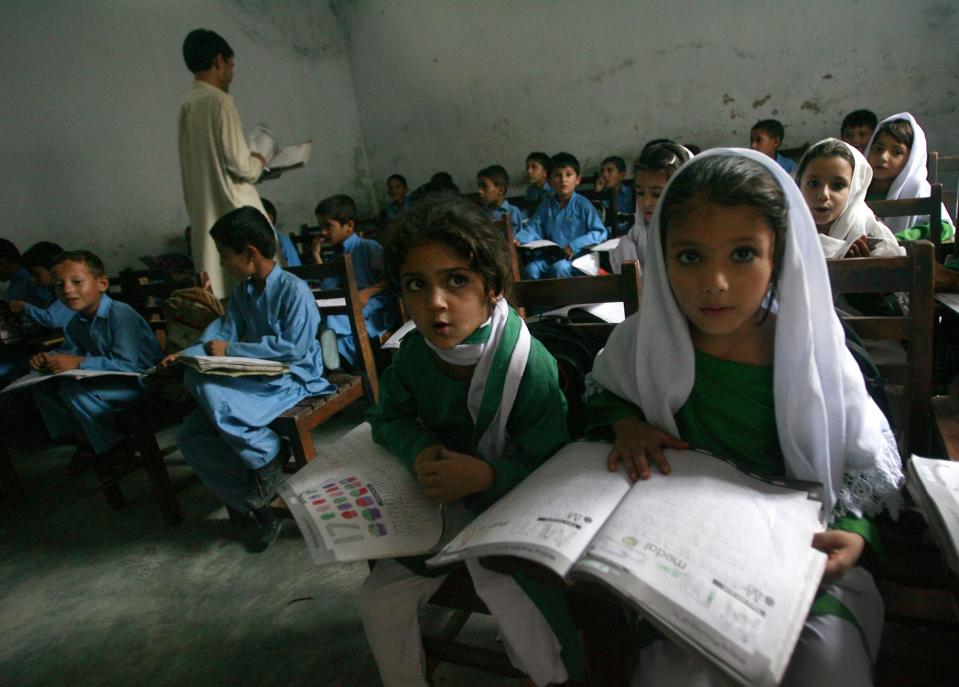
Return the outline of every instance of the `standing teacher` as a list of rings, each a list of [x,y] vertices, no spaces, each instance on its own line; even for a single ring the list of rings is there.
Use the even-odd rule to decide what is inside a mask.
[[[263,171],[266,161],[260,154],[250,151],[242,133],[241,122],[232,97],[228,93],[234,70],[234,52],[227,42],[215,32],[198,28],[189,33],[183,42],[183,54],[187,67],[194,75],[193,87],[180,107],[178,125],[179,153],[184,196],[191,225],[191,247],[196,272],[208,272],[215,295],[222,298],[229,293],[231,285],[224,282],[226,276],[221,269],[214,241],[208,231],[218,218],[234,209],[250,205],[263,212],[263,206],[253,184]]]

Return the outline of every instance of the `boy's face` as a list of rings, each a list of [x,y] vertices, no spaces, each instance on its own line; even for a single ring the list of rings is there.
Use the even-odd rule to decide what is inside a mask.
[[[605,183],[607,188],[618,189],[625,175],[623,171],[621,173],[614,163],[607,163],[602,165],[601,170],[601,175]]]
[[[547,178],[547,170],[538,162],[534,160],[528,160],[526,164],[526,170],[528,182],[529,184],[541,187],[545,182]]]
[[[842,129],[841,136],[842,141],[856,148],[865,155],[866,153],[866,147],[874,131],[872,127],[865,125],[851,126]]]
[[[55,265],[52,269],[56,293],[60,300],[71,310],[80,312],[89,317],[95,315],[102,297],[109,285],[106,276],[95,277],[84,262],[65,261]]]
[[[220,265],[232,276],[239,281],[243,280],[254,275],[256,271],[256,266],[254,250],[252,246],[248,246],[245,250],[240,253],[236,253],[230,248],[216,241],[216,248],[220,257]]]
[[[892,181],[901,173],[908,160],[910,152],[909,146],[903,144],[887,133],[883,132],[877,136],[868,152],[868,161],[873,171],[873,179],[881,181]]]
[[[505,195],[505,189],[496,186],[491,179],[484,177],[477,177],[477,187],[480,198],[484,206],[492,208],[498,208],[503,202]]]
[[[52,287],[54,283],[53,277],[48,269],[40,266],[33,266],[28,268],[34,280],[38,285],[46,287]]]
[[[407,194],[408,188],[400,180],[394,178],[387,181],[387,192],[390,199],[398,204],[402,204]]]
[[[355,223],[352,219],[344,224],[327,216],[317,215],[318,224],[320,228],[320,235],[323,241],[328,244],[337,245],[341,244],[354,233]]]
[[[580,176],[572,166],[558,166],[552,170],[550,177],[550,183],[555,192],[557,200],[561,202],[568,200],[572,195],[579,184],[581,179]]]
[[[763,153],[774,159],[777,151],[781,143],[781,138],[771,136],[768,132],[762,129],[753,129],[750,134],[750,146],[752,150]]]

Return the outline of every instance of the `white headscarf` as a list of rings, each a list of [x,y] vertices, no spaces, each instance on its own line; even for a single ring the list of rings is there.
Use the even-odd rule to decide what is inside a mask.
[[[866,159],[856,148],[834,138],[828,138],[818,142],[807,150],[797,166],[797,172],[803,168],[806,158],[812,155],[819,146],[829,143],[841,144],[849,151],[854,160],[848,197],[843,211],[830,228],[828,235],[818,234],[825,256],[829,258],[843,257],[851,242],[864,235],[868,237],[881,239],[881,241],[871,252],[871,257],[884,257],[905,255],[905,249],[899,245],[894,235],[884,224],[876,219],[874,214],[865,203],[866,194],[872,179],[872,170]],[[802,189],[802,180],[797,176],[796,181]]]
[[[635,198],[635,218],[634,223],[626,235],[622,237],[618,245],[610,254],[611,268],[615,274],[621,274],[622,266],[625,262],[634,261],[638,263],[640,275],[645,258],[644,254],[647,236],[647,224],[640,206],[639,197]],[[685,162],[695,155],[684,146],[677,144],[686,153]]]
[[[866,148],[868,154],[882,126],[887,123],[898,120],[907,120],[913,129],[913,140],[905,166],[893,182],[886,196],[886,200],[908,199],[928,197],[932,191],[928,181],[927,158],[927,141],[923,130],[914,117],[908,111],[885,118],[880,122],[869,141]],[[894,233],[899,232],[919,224],[929,222],[929,216],[916,216],[888,218],[884,222]],[[941,212],[941,218],[948,221],[949,217],[948,212],[943,205]],[[931,227],[930,231],[939,231],[940,229]]]
[[[886,507],[895,513],[900,502],[899,489],[903,480],[900,458],[887,420],[866,392],[861,372],[845,345],[844,333],[834,310],[826,265],[811,216],[797,186],[775,161],[760,153],[742,149],[712,149],[693,158],[670,181],[662,198],[685,168],[714,155],[744,156],[763,165],[776,179],[787,197],[789,223],[777,292],[779,304],[774,343],[774,405],[779,440],[789,477],[823,483],[824,505],[828,516],[874,514]],[[695,371],[694,350],[687,321],[677,305],[667,277],[660,235],[661,199],[651,221],[646,250],[646,270],[639,312],[617,327],[593,366],[593,378],[603,387],[641,407],[649,423],[675,435],[677,428],[674,417],[692,392]]]

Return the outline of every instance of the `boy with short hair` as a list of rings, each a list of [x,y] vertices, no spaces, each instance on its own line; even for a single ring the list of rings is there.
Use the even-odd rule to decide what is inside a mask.
[[[262,197],[260,198],[267,216],[275,231],[283,267],[292,267],[301,266],[302,262],[291,238],[286,233],[281,233],[277,225],[277,211],[275,206],[268,198]]]
[[[276,539],[281,525],[270,507],[289,450],[269,425],[276,417],[306,397],[332,393],[336,387],[325,380],[319,344],[316,338],[320,319],[312,292],[304,281],[275,264],[277,245],[271,225],[257,207],[245,206],[224,215],[209,229],[224,269],[240,282],[228,300],[226,312],[206,328],[196,344],[163,359],[160,367],[168,367],[181,355],[235,356],[274,360],[288,365],[288,372],[274,376],[224,376],[203,374],[188,368],[184,374],[184,386],[196,397],[199,407],[183,423],[177,435],[177,443],[183,455],[203,481],[227,505],[232,522],[242,522],[251,511],[261,526],[259,536],[248,545],[251,552],[262,552]]]
[[[607,191],[602,202],[608,213],[612,210],[612,201],[614,197],[617,216],[607,223],[616,228],[618,234],[625,233],[632,224],[632,220],[628,219],[621,222],[618,217],[619,213],[632,214],[635,209],[635,204],[633,190],[629,185],[623,183],[626,172],[626,162],[621,156],[609,156],[602,161],[600,172],[595,185],[596,192]]]
[[[33,281],[30,273],[23,263],[21,254],[14,244],[6,238],[0,238],[0,282],[10,282],[3,297],[9,301],[25,301],[41,307],[47,307],[55,298],[51,289],[40,286]]]
[[[857,149],[865,155],[867,154],[867,146],[878,124],[878,118],[873,112],[865,109],[860,109],[850,113],[843,119],[841,127],[841,140]]]
[[[509,184],[509,177],[505,168],[500,165],[491,165],[479,171],[477,175],[477,186],[482,206],[491,219],[498,222],[505,216],[509,216],[511,229],[515,234],[522,226],[522,218],[519,208],[509,203],[506,199],[506,195]]]
[[[543,252],[534,252],[523,268],[524,279],[559,278],[583,275],[571,263],[572,258],[588,247],[606,241],[608,233],[592,204],[574,191],[581,180],[579,161],[571,153],[561,152],[550,158],[550,181],[555,194],[540,205],[534,216],[514,237],[520,245],[536,240],[547,239],[559,245],[565,251],[565,256],[559,259]]]
[[[315,208],[315,213],[323,241],[334,246],[338,255],[351,254],[352,262],[367,332],[370,338],[375,338],[395,327],[399,322],[398,306],[395,297],[389,290],[383,263],[383,250],[378,242],[360,237],[355,232],[357,216],[357,209],[354,201],[349,195],[339,194],[321,200]],[[357,361],[357,344],[353,337],[348,316],[344,315],[332,315],[325,318],[325,325],[335,332],[339,354],[349,367],[355,366]],[[338,288],[338,283],[323,283],[324,288]]]
[[[76,313],[55,297],[46,307],[23,300],[11,300],[8,305],[13,313],[22,313],[24,318],[40,326],[53,329],[63,329]],[[22,263],[30,273],[36,286],[44,289],[53,290],[53,278],[51,271],[56,260],[63,250],[58,244],[41,240],[22,254]]]
[[[66,326],[64,343],[58,351],[37,354],[30,359],[30,366],[36,371],[53,374],[75,369],[139,372],[151,367],[163,356],[160,346],[149,324],[130,305],[114,301],[106,292],[109,286],[102,261],[88,250],[63,252],[54,259],[52,270],[57,291],[61,300],[75,314]],[[52,438],[82,432],[96,455],[106,459],[100,464],[107,470],[131,452],[115,423],[117,411],[145,397],[147,389],[139,377],[123,376],[102,376],[90,378],[55,378],[33,386],[33,396]],[[67,470],[72,477],[80,473],[92,462],[85,450],[80,447]]]
[[[533,151],[526,158],[526,169],[528,184],[525,196],[526,206],[524,213],[527,218],[531,218],[535,213],[541,203],[555,193],[548,183],[549,156],[545,152]]]
[[[754,150],[765,154],[775,160],[790,175],[796,167],[796,162],[779,154],[778,151],[784,138],[784,127],[779,121],[772,119],[765,119],[758,122],[753,126],[750,132],[750,147]]]
[[[410,207],[411,203],[407,181],[405,177],[399,174],[392,174],[387,180],[387,194],[391,199],[387,205],[385,213],[387,220],[393,220],[403,212]]]

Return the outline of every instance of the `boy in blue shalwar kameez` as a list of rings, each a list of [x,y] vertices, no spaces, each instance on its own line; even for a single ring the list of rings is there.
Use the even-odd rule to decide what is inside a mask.
[[[368,336],[373,339],[399,325],[399,308],[395,297],[388,288],[383,261],[383,250],[380,244],[374,240],[362,238],[355,233],[357,211],[355,203],[350,196],[341,194],[322,199],[315,209],[315,213],[323,242],[334,245],[339,255],[347,254],[351,255],[353,267]],[[357,345],[351,331],[348,315],[332,315],[325,318],[325,325],[336,334],[337,348],[340,358],[346,363],[346,367],[354,367],[357,363]],[[332,278],[321,284],[325,288],[339,288],[337,278]]]
[[[317,334],[320,318],[310,288],[301,279],[278,267],[275,261],[276,243],[271,226],[259,210],[248,206],[234,210],[220,218],[210,230],[224,268],[241,282],[230,297],[225,314],[210,324],[196,344],[163,360],[162,366],[168,366],[180,355],[238,356],[273,360],[287,364],[290,372],[277,376],[253,376],[237,377],[206,375],[188,369],[184,376],[184,386],[195,396],[200,407],[183,424],[177,436],[177,445],[198,475],[232,510],[231,519],[251,511],[261,526],[260,537],[249,546],[252,551],[264,551],[275,539],[281,526],[268,505],[275,494],[285,456],[280,437],[267,426],[271,421],[305,397],[332,393],[336,388],[325,379]]]

